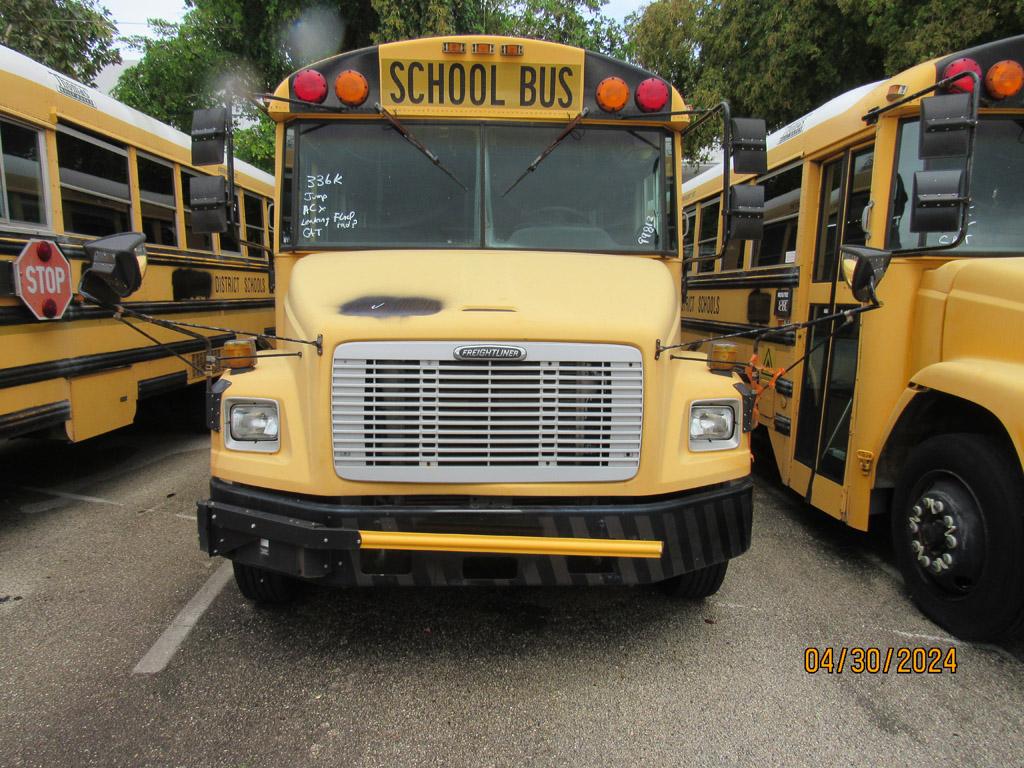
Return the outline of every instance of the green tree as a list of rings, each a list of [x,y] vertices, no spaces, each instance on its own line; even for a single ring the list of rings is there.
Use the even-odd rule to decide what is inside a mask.
[[[94,83],[96,75],[107,65],[121,63],[121,57],[115,45],[117,31],[108,10],[93,0],[5,0],[0,6],[0,44],[18,51],[54,69],[90,85]]]

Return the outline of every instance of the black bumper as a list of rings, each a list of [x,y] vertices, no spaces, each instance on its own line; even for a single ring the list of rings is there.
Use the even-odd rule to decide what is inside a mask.
[[[215,478],[211,482],[211,499],[198,502],[198,530],[202,551],[299,577],[340,585],[378,585],[549,584],[572,585],[633,584],[656,582],[738,556],[750,547],[752,519],[752,480],[748,478],[688,492],[654,497],[556,498],[436,497],[351,497],[333,498],[302,496],[229,483]],[[661,559],[530,555],[486,555],[466,553],[359,549],[359,530],[650,540],[665,542]]]

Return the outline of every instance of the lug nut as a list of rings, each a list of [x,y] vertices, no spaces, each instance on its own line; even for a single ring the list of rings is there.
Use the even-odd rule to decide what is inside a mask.
[[[925,568],[929,567],[931,563],[931,559],[927,556],[922,554],[918,558],[919,563]]]
[[[958,543],[956,538],[948,533],[945,537],[945,543],[948,549],[955,549]]]
[[[952,516],[946,514],[943,518],[943,522],[947,527],[951,527],[955,524]]]
[[[932,562],[932,569],[936,574],[940,573],[943,569],[944,564],[941,559],[937,559]]]
[[[952,556],[948,553],[944,553],[942,557],[942,561],[944,562],[947,567],[951,565],[953,560]]]
[[[940,500],[934,501],[933,510],[936,514],[941,514],[944,509],[944,503]]]
[[[924,507],[929,510],[933,510],[934,501],[929,497],[925,497],[923,500]]]
[[[909,530],[913,533],[917,533],[919,529],[918,523],[911,519],[909,522]]]
[[[911,542],[911,547],[915,555],[921,555],[923,551],[923,546],[920,541],[915,540]]]
[[[912,509],[913,515],[919,519],[923,511],[921,505],[915,505]]]

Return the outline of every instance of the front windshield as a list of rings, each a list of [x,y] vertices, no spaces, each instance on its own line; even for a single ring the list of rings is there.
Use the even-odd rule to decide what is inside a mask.
[[[1024,116],[982,116],[977,129],[971,186],[971,201],[966,239],[955,250],[968,253],[1018,253],[1024,250],[1024,162]],[[954,241],[958,233],[911,233],[910,228],[910,197],[913,192],[913,176],[915,171],[963,168],[963,160],[954,158],[946,158],[923,161],[918,158],[920,122],[915,119],[902,122],[898,144],[897,171],[894,181],[888,247],[892,249],[941,245]]]
[[[563,129],[558,125],[457,124],[409,123],[405,127],[436,156],[450,177],[387,123],[330,122],[300,123],[296,154],[298,166],[294,242],[300,248],[466,247],[651,253],[670,249],[666,216],[665,132],[657,129],[579,127],[563,141],[534,170],[515,182]]]

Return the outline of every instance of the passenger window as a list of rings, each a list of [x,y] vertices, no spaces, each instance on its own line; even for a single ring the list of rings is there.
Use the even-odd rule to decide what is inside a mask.
[[[56,135],[64,226],[65,231],[99,237],[131,230],[131,203],[127,152],[124,148],[77,131],[61,127]]]
[[[0,201],[0,218],[45,225],[47,219],[44,204],[40,142],[41,132],[5,121],[0,121]]]
[[[285,147],[282,156],[281,180],[282,187],[280,215],[280,247],[290,246],[292,242],[292,206],[296,204],[292,194],[292,184],[295,155],[295,126],[293,122],[285,128]]]
[[[246,225],[246,240],[255,243],[266,245],[265,234],[266,230],[262,198],[244,192],[243,196]],[[251,258],[263,258],[267,255],[265,251],[248,244],[247,255]]]
[[[841,195],[843,160],[838,159],[825,165],[822,170],[819,228],[817,240],[813,280],[817,282],[830,282],[835,274],[840,221],[839,216]]]
[[[873,148],[868,148],[852,154],[852,169],[845,210],[845,225],[843,235],[843,244],[864,245],[866,241],[867,235],[862,225],[864,211],[870,198],[872,169],[873,169]]]
[[[183,170],[181,170],[181,180],[186,236],[186,247],[190,249],[212,251],[212,236],[208,234],[197,233],[193,231],[191,220],[191,209],[189,205],[190,195],[190,185],[191,179],[196,178],[197,174]]]
[[[227,230],[220,234],[220,252],[227,253],[236,254],[240,253],[240,245],[236,237],[237,227],[229,224]],[[236,192],[236,221],[237,219],[237,212],[239,208],[237,203],[238,197]]]
[[[762,240],[754,242],[751,267],[775,266],[796,261],[797,228],[801,187],[802,165],[798,165],[758,181],[765,187],[764,231]]]
[[[721,271],[742,269],[743,265],[746,242],[742,240],[733,240],[724,244],[721,267]],[[724,231],[722,234],[723,242],[726,235]]]
[[[699,235],[700,239],[697,244],[697,252],[698,258],[713,257],[717,252],[717,237],[719,221],[719,204],[717,200],[713,202],[709,201],[701,205],[700,212],[700,222]],[[710,272],[714,270],[715,261],[710,259],[698,262],[698,273]]]
[[[696,234],[696,207],[691,207],[683,211],[683,257],[684,263],[693,257],[694,253],[694,238]],[[694,265],[690,264],[688,268],[692,271]]]
[[[170,165],[138,154],[137,158],[142,224],[147,244],[161,245],[173,247],[177,247],[176,212],[173,169]]]

